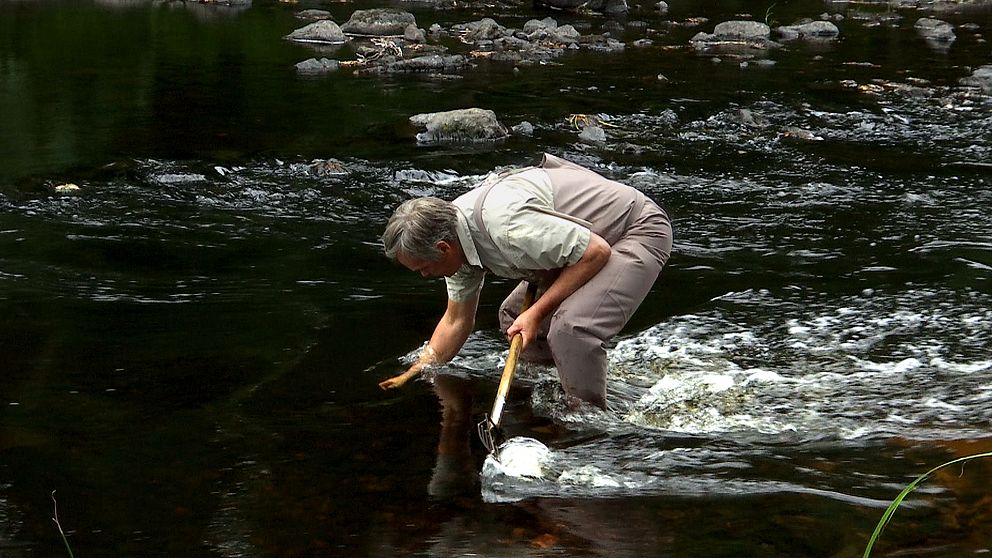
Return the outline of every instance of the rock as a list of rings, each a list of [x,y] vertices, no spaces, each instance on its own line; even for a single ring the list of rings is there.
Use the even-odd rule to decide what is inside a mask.
[[[974,71],[972,75],[961,79],[962,84],[981,88],[983,92],[992,94],[992,65],[985,65]]]
[[[332,18],[330,12],[325,10],[313,9],[306,9],[308,10],[303,10],[295,14],[296,18],[304,20],[328,20]]]
[[[928,40],[947,43],[953,42],[956,38],[953,27],[951,24],[941,20],[929,18],[920,18],[915,22],[914,27],[919,35]]]
[[[625,50],[625,44],[618,40],[608,37],[595,37],[586,45],[590,50],[609,53],[621,52]]]
[[[607,137],[605,130],[601,127],[593,125],[594,126],[588,126],[583,128],[579,135],[579,139],[587,143],[597,144],[606,143]]]
[[[321,20],[298,29],[283,38],[290,40],[300,42],[322,43],[329,44],[338,44],[346,42],[348,40],[338,25],[332,21],[328,20]]]
[[[453,72],[468,66],[468,61],[463,55],[448,55],[430,54],[407,59],[400,59],[392,58],[357,71],[358,74],[391,74],[414,73],[440,73]]]
[[[586,6],[591,9],[602,13],[608,16],[618,16],[626,14],[630,11],[626,0],[591,0]]]
[[[749,56],[782,46],[770,39],[770,28],[764,23],[752,21],[727,21],[716,25],[712,34],[700,32],[690,39],[690,44],[698,51],[708,53],[720,53]]]
[[[534,0],[534,4],[561,10],[575,10],[585,5],[588,0]]]
[[[295,65],[297,72],[306,75],[320,75],[334,72],[338,70],[340,66],[338,61],[325,58],[318,60],[315,58],[310,58]]]
[[[717,24],[714,29],[713,35],[717,38],[722,40],[731,39],[746,39],[761,40],[770,38],[770,30],[769,26],[761,22],[749,21],[728,21]]]
[[[542,20],[532,19],[525,23],[522,29],[525,34],[530,35],[538,31],[554,31],[558,25],[554,19],[550,18],[546,18]]]
[[[403,36],[405,40],[415,43],[426,43],[426,37],[423,31],[418,28],[415,24],[409,24],[404,30]]]
[[[367,36],[394,36],[403,35],[407,27],[412,24],[416,24],[415,18],[412,13],[391,9],[377,9],[358,10],[353,13],[347,22],[341,26],[341,30],[347,34]]]
[[[465,24],[463,40],[470,42],[476,42],[482,40],[490,40],[507,35],[507,29],[489,17],[478,21]]]
[[[663,15],[667,14],[669,10],[669,6],[667,2],[663,1],[659,1],[655,6],[656,10]]]
[[[785,40],[804,39],[831,39],[836,38],[839,34],[839,30],[836,25],[828,21],[813,21],[804,24],[788,26],[783,26],[776,28],[776,32]]]
[[[501,140],[508,136],[508,131],[498,120],[493,111],[479,108],[470,108],[441,112],[420,114],[410,117],[409,121],[415,128],[427,130],[417,134],[417,141],[423,143],[454,142],[471,142]]]
[[[513,134],[523,136],[533,136],[535,128],[530,122],[524,121],[512,127]]]
[[[559,42],[566,44],[578,43],[582,35],[571,25],[563,25],[563,26],[556,28],[553,33],[554,38]]]

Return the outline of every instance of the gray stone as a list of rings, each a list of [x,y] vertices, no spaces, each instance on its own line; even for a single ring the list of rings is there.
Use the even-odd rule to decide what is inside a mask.
[[[315,58],[310,58],[295,65],[297,72],[306,75],[321,75],[331,73],[339,69],[339,61],[325,58],[318,60]]]
[[[417,140],[422,143],[453,142],[471,142],[501,140],[508,136],[508,131],[498,120],[494,112],[490,110],[477,108],[469,108],[442,112],[418,114],[410,117],[409,121],[415,127],[426,131],[417,134]]]
[[[512,127],[512,131],[515,135],[528,136],[528,137],[533,136],[534,132],[534,126],[530,122],[524,121]]]
[[[418,28],[415,24],[409,24],[404,30],[403,36],[405,40],[416,43],[426,43],[426,37],[423,31]]]
[[[983,92],[992,94],[992,65],[985,65],[974,71],[972,75],[961,79],[961,83],[965,85],[977,87],[983,90]]]
[[[317,9],[307,9],[296,13],[295,15],[298,19],[309,20],[328,20],[332,18],[329,11]]]
[[[450,55],[430,54],[407,59],[400,59],[392,58],[356,71],[359,74],[393,74],[416,73],[438,73],[453,72],[464,68],[469,65],[467,58],[461,55]]]
[[[347,34],[370,36],[401,36],[409,25],[416,24],[415,18],[412,13],[391,9],[382,9],[357,10],[353,13],[347,22],[341,26],[342,31]]]
[[[713,35],[719,39],[770,39],[770,30],[769,26],[763,23],[754,21],[728,21],[717,24],[714,29]]]
[[[286,39],[299,42],[306,42],[332,44],[338,44],[346,42],[348,40],[338,25],[332,21],[328,20],[321,20],[302,27],[285,36]]]
[[[579,139],[587,143],[598,144],[606,143],[607,137],[606,132],[602,127],[596,126],[590,126],[583,128],[579,135]]]
[[[954,31],[953,25],[941,20],[929,18],[919,18],[914,25],[918,34],[926,39],[941,42],[953,42],[956,38]]]
[[[581,39],[581,34],[571,25],[563,25],[554,30],[554,36],[558,41],[567,44],[576,43]]]
[[[491,40],[508,34],[506,28],[490,18],[484,18],[478,21],[469,23],[465,25],[465,31],[464,40],[471,42],[482,40]]]
[[[800,25],[782,26],[775,29],[784,40],[802,39],[829,39],[836,38],[839,34],[839,29],[834,23],[827,21],[814,21]]]
[[[712,34],[702,32],[698,33],[690,39],[690,44],[698,51],[706,53],[718,53],[741,56],[753,56],[773,48],[782,46],[770,39],[770,28],[764,23],[753,21],[727,21],[716,25]]]

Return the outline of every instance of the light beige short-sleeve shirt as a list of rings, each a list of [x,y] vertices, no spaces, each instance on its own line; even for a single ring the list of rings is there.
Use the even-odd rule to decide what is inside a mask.
[[[539,272],[563,268],[577,263],[584,253],[589,243],[591,232],[581,219],[575,219],[555,212],[552,186],[547,172],[534,166],[508,175],[491,175],[479,186],[456,199],[453,203],[458,210],[457,232],[467,263],[453,276],[446,278],[448,295],[451,300],[464,301],[476,295],[482,286],[487,272],[506,278],[537,280]],[[495,181],[495,185],[489,190],[482,206],[482,218],[486,231],[481,230],[476,223],[475,208],[477,199],[486,187]]]

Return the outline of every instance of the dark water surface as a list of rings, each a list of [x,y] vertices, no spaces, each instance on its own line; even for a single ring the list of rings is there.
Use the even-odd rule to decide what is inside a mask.
[[[324,7],[340,22],[367,3],[257,4],[245,10],[180,4],[0,1],[0,535],[0,557],[66,556],[52,516],[52,490],[75,556],[496,556],[859,557],[883,509],[914,476],[952,458],[992,449],[992,189],[992,99],[958,81],[992,59],[988,11],[939,15],[956,26],[957,40],[941,49],[927,44],[912,28],[921,13],[868,2],[672,2],[669,16],[658,15],[650,2],[632,5],[621,53],[574,52],[548,65],[511,67],[481,60],[457,77],[357,77],[346,70],[317,80],[298,77],[292,65],[316,53],[281,38],[301,24],[294,10]],[[477,330],[459,358],[432,377],[387,394],[375,387],[417,352],[443,308],[443,287],[387,263],[376,240],[393,206],[412,195],[456,196],[496,166],[534,164],[546,150],[637,186],[669,207],[677,222],[675,255],[659,283],[611,351],[611,409],[605,413],[565,414],[556,396],[553,370],[524,368],[507,410],[507,434],[537,437],[551,448],[552,460],[541,480],[478,477],[485,453],[470,430],[491,403],[506,346],[496,329],[495,309],[511,285],[492,280],[484,293]],[[935,476],[909,499],[886,532],[874,555],[960,557],[992,552],[991,465],[979,461]],[[765,19],[783,22],[840,12],[840,39],[826,44],[791,43],[768,54],[775,66],[700,56],[687,47],[690,36],[734,18]],[[417,145],[405,121],[412,114],[476,106],[492,109],[507,126],[529,120],[535,134],[484,147]],[[433,9],[401,4],[424,29],[492,17],[511,27],[550,14],[518,6]],[[603,114],[615,125],[602,145],[583,144],[566,119],[576,113]],[[600,15],[553,15],[589,35],[609,25]],[[344,174],[317,174],[308,165],[315,158],[340,160]],[[632,46],[647,35],[654,46]]]

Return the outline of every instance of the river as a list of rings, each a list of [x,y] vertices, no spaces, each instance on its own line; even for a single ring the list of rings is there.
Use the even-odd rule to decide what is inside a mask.
[[[959,81],[990,61],[990,10],[935,14],[873,2],[671,2],[667,15],[645,1],[617,25],[595,13],[546,12],[527,5],[393,5],[414,14],[422,29],[493,18],[510,27],[548,15],[587,34],[608,30],[627,45],[621,53],[576,49],[547,64],[513,66],[481,58],[457,75],[299,76],[293,67],[316,51],[285,40],[302,8],[325,8],[339,23],[371,3],[257,3],[245,9],[191,3],[0,1],[0,518],[0,557],[66,557],[60,525],[75,556],[469,556],[859,557],[886,506],[914,477],[950,459],[992,450],[992,98]],[[507,347],[494,313],[512,284],[489,280],[475,331],[459,357],[399,391],[382,392],[376,383],[402,370],[426,340],[444,305],[444,287],[387,262],[377,239],[393,207],[412,196],[456,197],[494,168],[537,163],[544,151],[573,160],[637,187],[669,209],[675,221],[675,253],[647,300],[610,349],[609,410],[566,413],[552,368],[522,366],[506,409],[506,435],[534,437],[549,447],[551,459],[541,479],[479,477],[486,453],[473,432],[492,400]],[[876,547],[876,555],[958,557],[992,552],[989,463],[978,460],[935,474],[905,501]],[[786,23],[825,13],[841,34],[833,41],[789,42],[755,59],[700,54],[688,39],[732,18]],[[406,122],[413,114],[471,107],[491,108],[508,127],[529,121],[535,132],[484,145],[419,145]],[[913,27],[926,14],[954,24],[954,43],[928,44]],[[572,114],[600,115],[607,140],[588,144],[568,120]],[[353,59],[347,46],[329,56]]]

